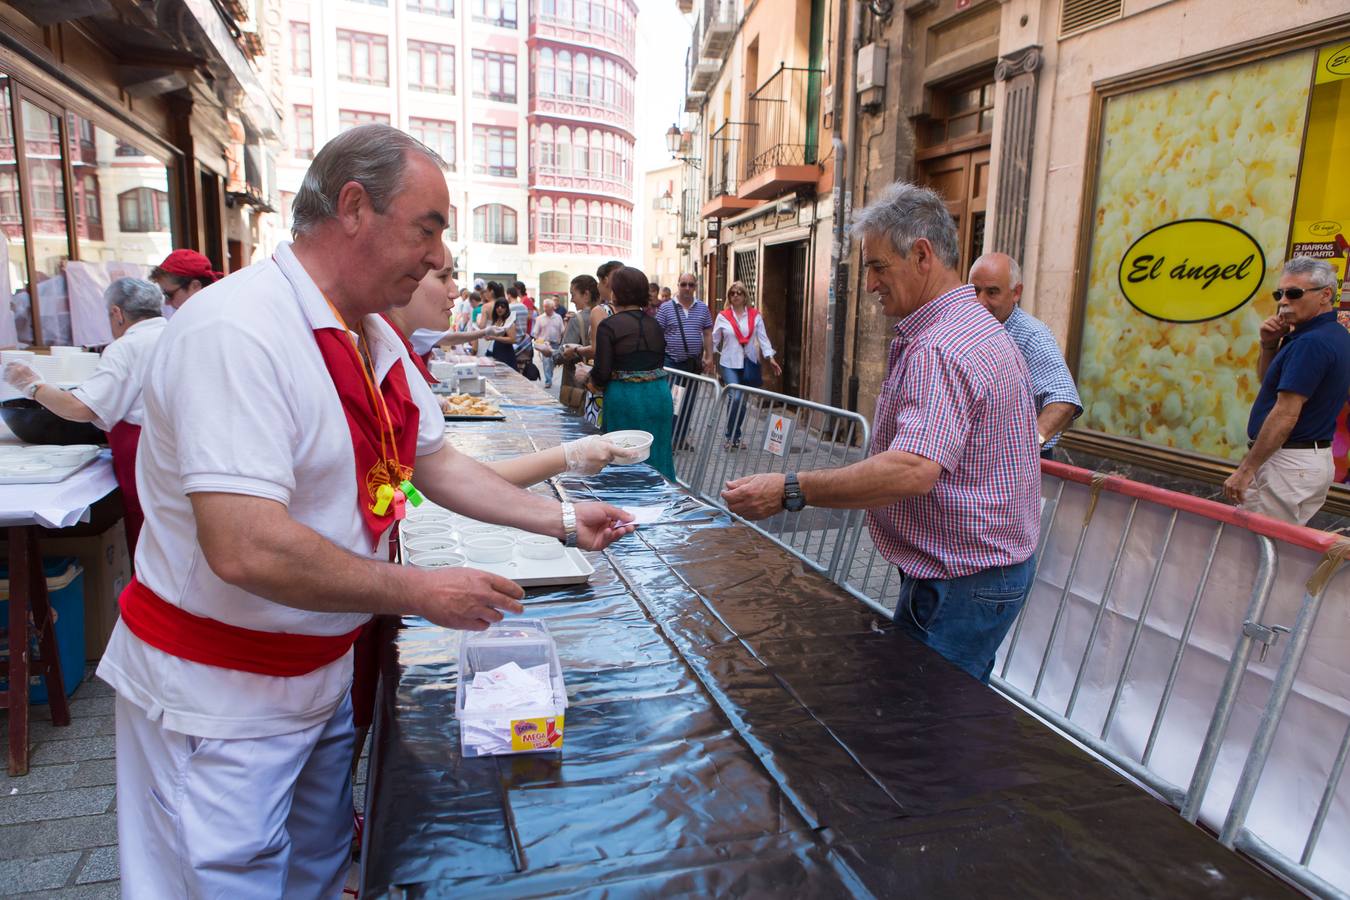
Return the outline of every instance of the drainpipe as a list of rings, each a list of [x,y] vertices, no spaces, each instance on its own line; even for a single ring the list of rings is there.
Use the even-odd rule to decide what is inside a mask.
[[[853,160],[845,141],[843,125],[845,94],[852,95],[850,80],[847,76],[848,49],[851,43],[855,60],[861,35],[860,29],[861,11],[853,8],[852,42],[845,43],[845,35],[849,27],[850,7],[856,6],[857,1],[840,0],[840,11],[836,39],[836,62],[833,82],[832,143],[835,162],[835,175],[832,193],[832,212],[834,219],[834,232],[831,247],[831,262],[830,309],[827,330],[832,357],[829,372],[829,403],[837,407],[842,406],[845,336],[848,317],[849,259],[850,253],[848,225],[851,214],[851,193],[848,187],[849,175]],[[852,127],[848,130],[848,139],[856,144],[856,102],[850,102]],[[850,387],[851,409],[856,405],[856,374]]]

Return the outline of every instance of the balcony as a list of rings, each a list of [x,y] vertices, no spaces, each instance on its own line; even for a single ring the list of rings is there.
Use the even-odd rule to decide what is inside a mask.
[[[821,175],[817,161],[820,109],[820,70],[782,66],[749,97],[750,122],[745,129],[745,169],[738,196],[750,200],[767,200],[806,184],[814,184]]]
[[[567,193],[583,193],[603,195],[631,202],[633,195],[633,187],[631,180],[625,181],[614,175],[580,173],[555,166],[537,165],[529,168],[529,186],[533,188],[555,190]]]
[[[613,125],[631,137],[633,125],[633,112],[585,97],[541,91],[537,91],[530,94],[530,113],[549,115],[565,119],[581,119]]]
[[[700,22],[701,37],[696,33],[693,45],[701,57],[719,61],[732,46],[737,28],[735,0],[703,0]]]
[[[535,11],[531,21],[531,34],[609,51],[632,63],[635,58],[635,32],[631,26],[631,20],[624,19],[627,29],[612,30],[604,27],[598,27],[593,23],[578,23],[574,19],[543,12],[536,1]]]
[[[706,92],[713,84],[721,67],[721,63],[717,60],[705,59],[699,56],[696,50],[701,23],[695,23],[694,42],[686,52],[686,83],[688,92]]]
[[[738,122],[726,122],[710,136],[710,157],[707,161],[707,200],[699,211],[702,218],[719,218],[739,212],[757,205],[757,201],[737,196],[737,189],[742,169],[742,154],[745,149],[745,136],[748,123]]]
[[[698,236],[699,211],[697,202],[698,198],[697,188],[690,187],[682,189],[679,212],[679,228],[680,236],[684,241]]]
[[[701,91],[695,91],[691,90],[686,93],[683,108],[683,112],[698,112],[702,107],[706,98],[706,93]]]

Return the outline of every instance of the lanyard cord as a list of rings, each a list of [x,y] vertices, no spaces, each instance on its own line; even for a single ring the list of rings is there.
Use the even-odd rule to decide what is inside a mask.
[[[358,347],[354,349],[367,391],[367,396],[376,415],[379,434],[381,459],[388,462],[391,456],[399,473],[403,470],[398,458],[397,439],[390,414],[382,394],[374,384],[373,373],[373,359],[369,359],[369,344],[365,341],[364,332],[358,336]],[[345,319],[325,296],[325,301],[343,329],[350,335],[351,331],[346,324]],[[364,355],[360,350],[361,346],[365,348]]]

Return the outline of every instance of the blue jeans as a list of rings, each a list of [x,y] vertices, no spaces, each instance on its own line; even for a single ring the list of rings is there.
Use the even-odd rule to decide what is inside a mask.
[[[540,354],[544,386],[551,387],[552,383],[555,363],[551,353]]]
[[[746,395],[739,392],[733,392],[728,411],[728,418],[724,436],[727,441],[735,442],[740,440],[742,424],[747,412],[745,408]],[[756,367],[754,377],[747,378],[747,368],[732,369],[725,366],[719,366],[723,380],[727,385],[740,384],[757,387],[762,383]]]
[[[997,650],[1026,600],[1034,568],[1034,555],[1023,563],[987,569],[970,575],[952,579],[919,579],[903,577],[894,621],[908,634],[984,683],[988,684]]]

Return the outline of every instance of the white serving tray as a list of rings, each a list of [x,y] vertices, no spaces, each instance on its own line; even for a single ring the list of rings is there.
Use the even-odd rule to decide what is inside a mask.
[[[0,485],[13,485],[22,484],[26,485],[47,484],[52,484],[60,482],[86,467],[98,458],[100,451],[95,450],[89,452],[84,460],[76,465],[57,468],[53,468],[51,472],[40,475],[0,475]]]
[[[484,563],[468,559],[464,567],[478,569],[510,579],[524,588],[587,583],[595,571],[582,552],[575,548],[565,548],[561,556],[550,559],[537,559],[522,557],[517,549],[511,560],[499,563]],[[462,538],[459,527],[449,525],[445,530]],[[411,565],[408,552],[403,552],[403,565]],[[462,546],[450,551],[467,556]]]
[[[479,563],[471,559],[466,562],[466,567],[480,569],[512,580],[524,588],[587,583],[595,571],[581,551],[574,548],[566,548],[562,557],[546,560],[523,558],[517,553],[511,561],[500,563]],[[462,549],[454,552],[463,553]]]

